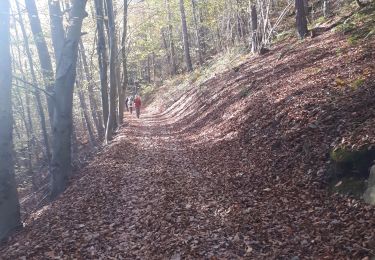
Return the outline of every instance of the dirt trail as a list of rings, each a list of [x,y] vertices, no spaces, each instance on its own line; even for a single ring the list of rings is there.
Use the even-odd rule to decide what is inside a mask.
[[[366,231],[373,226],[371,209],[367,208],[366,220],[353,217],[363,212],[363,208],[359,208],[349,200],[345,206],[333,208],[335,201],[323,189],[317,193],[286,180],[271,177],[255,172],[246,158],[247,154],[238,140],[211,142],[193,142],[193,135],[182,135],[171,114],[155,115],[148,113],[140,119],[126,115],[127,125],[118,134],[115,140],[84,169],[60,199],[36,213],[27,222],[25,229],[13,236],[8,244],[0,250],[1,259],[286,259],[299,256],[293,259],[314,258],[339,259],[349,255],[357,259],[371,254],[371,234]],[[348,239],[347,232],[352,236]]]

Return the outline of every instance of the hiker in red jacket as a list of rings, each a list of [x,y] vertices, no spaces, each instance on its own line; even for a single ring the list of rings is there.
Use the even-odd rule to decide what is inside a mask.
[[[136,115],[138,119],[140,117],[140,113],[141,105],[142,104],[141,99],[139,95],[137,95],[134,100],[134,104],[136,111]]]

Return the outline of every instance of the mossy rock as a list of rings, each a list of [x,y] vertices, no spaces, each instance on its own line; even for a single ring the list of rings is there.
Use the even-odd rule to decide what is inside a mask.
[[[340,180],[341,181],[333,182],[331,184],[331,188],[332,192],[339,193],[356,197],[357,199],[361,198],[366,189],[366,181],[363,179],[359,179],[351,177],[347,178],[347,177]]]
[[[335,149],[331,151],[330,156],[333,161],[337,163],[349,163],[354,162],[360,158],[363,154],[365,152],[361,151],[353,151],[342,148],[335,148]]]
[[[335,177],[344,176],[355,176],[363,178],[367,178],[369,174],[369,168],[372,164],[375,159],[375,149],[369,149],[365,148],[360,150],[351,150],[338,147],[331,151],[330,156],[333,166],[333,173]]]

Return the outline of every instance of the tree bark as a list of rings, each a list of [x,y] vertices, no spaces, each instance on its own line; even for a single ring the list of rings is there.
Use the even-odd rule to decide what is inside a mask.
[[[328,0],[324,0],[323,3],[323,14],[325,18],[327,18],[331,16],[331,14],[330,1]]]
[[[168,27],[169,46],[171,66],[171,76],[176,75],[177,71],[176,59],[174,41],[173,36],[172,17],[169,0],[165,0],[166,10],[167,8]]]
[[[251,21],[252,37],[251,41],[252,39],[251,46],[252,44],[251,50],[253,54],[257,53],[259,48],[258,35],[258,22],[256,6],[257,5],[253,4],[251,6]]]
[[[65,31],[63,25],[63,16],[60,5],[60,1],[53,0],[49,0],[48,3],[49,6],[50,24],[52,40],[56,62],[60,59],[61,53],[65,39]]]
[[[200,65],[203,65],[203,60],[202,47],[200,33],[200,26],[197,15],[196,6],[195,0],[191,0],[192,6],[193,16],[195,29],[197,49],[199,62]]]
[[[185,63],[186,61],[187,70],[192,72],[193,68],[190,53],[190,49],[188,33],[186,18],[184,3],[184,0],[180,0],[179,2],[180,8],[181,18],[183,37],[184,49]]]
[[[51,157],[50,146],[48,136],[47,126],[46,124],[45,113],[43,109],[43,106],[39,90],[35,90],[35,98],[37,105],[38,113],[40,118],[40,122],[42,130],[42,133],[45,151],[45,157],[47,160],[49,166],[50,164]],[[19,22],[24,42],[24,45],[27,57],[32,78],[32,83],[35,88],[37,85],[37,81],[36,74],[34,69],[33,60],[26,31],[25,28],[23,20],[18,1],[16,1],[17,10],[19,14]]]
[[[33,35],[34,41],[36,45],[40,63],[44,82],[46,89],[49,93],[53,93],[53,86],[54,76],[52,64],[51,59],[42,29],[37,9],[35,4],[35,0],[27,0],[25,1],[31,28]],[[52,122],[53,110],[53,100],[49,97],[47,97],[47,104],[50,124]]]
[[[128,80],[127,61],[126,46],[127,32],[127,28],[128,22],[127,24],[128,16],[128,0],[124,0],[123,22],[122,46],[122,60],[123,76],[122,91],[122,95],[123,96],[119,97],[120,123],[123,123],[124,103],[126,93],[128,85]]]
[[[114,17],[112,0],[106,0],[107,6],[108,15],[109,37],[110,61],[110,90],[109,107],[109,111],[106,130],[106,142],[112,140],[116,118],[116,103],[117,87],[116,82],[117,84],[116,73],[116,59],[117,55],[115,25]]]
[[[89,98],[91,115],[94,121],[96,129],[100,138],[104,137],[104,130],[102,118],[98,115],[99,107],[98,109],[97,101],[95,97],[94,88],[92,77],[89,70],[89,66],[87,60],[84,46],[81,39],[79,44],[81,56],[82,58],[82,64],[85,72],[86,78],[88,82],[88,86]]]
[[[104,28],[104,13],[103,0],[95,0],[96,16],[98,35],[98,46],[97,50],[98,54],[98,61],[100,73],[101,91],[103,118],[105,129],[107,126],[108,116],[109,112],[108,89],[108,84],[107,79],[108,81],[107,70],[108,70],[107,61],[108,60],[106,46]]]
[[[69,25],[67,31],[67,35],[57,67],[55,86],[55,106],[53,120],[52,144],[51,185],[50,198],[53,199],[65,190],[72,169],[71,160],[71,146],[72,124],[72,115],[73,91],[76,75],[76,67],[78,52],[78,45],[81,35],[82,22],[87,15],[85,8],[87,0],[73,0],[69,20]]]
[[[308,32],[307,24],[307,20],[305,10],[304,0],[295,0],[296,16],[296,25],[299,36],[301,39],[305,38]]]
[[[0,3],[0,60],[0,142],[0,241],[4,239],[13,230],[21,226],[20,217],[20,209],[14,173],[14,166],[12,154],[13,152],[13,127],[12,104],[12,96],[11,92],[12,80],[12,74],[10,48],[10,7],[9,0],[2,0]]]

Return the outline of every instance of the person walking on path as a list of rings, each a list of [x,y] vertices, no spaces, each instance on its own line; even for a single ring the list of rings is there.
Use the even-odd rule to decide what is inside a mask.
[[[137,118],[140,118],[140,114],[141,104],[142,104],[141,99],[139,95],[138,95],[135,97],[134,104],[136,110],[136,114]]]
[[[131,95],[128,99],[128,105],[130,113],[132,114],[133,110],[133,98]]]
[[[126,97],[125,102],[125,107],[126,111],[129,111],[129,105],[128,107],[129,97]]]

